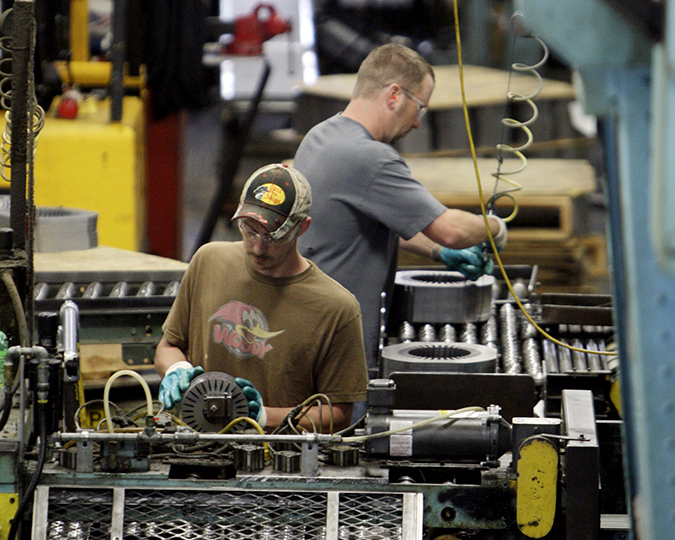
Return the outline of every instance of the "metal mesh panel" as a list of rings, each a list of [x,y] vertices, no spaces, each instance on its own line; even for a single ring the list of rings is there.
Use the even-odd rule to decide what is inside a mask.
[[[403,509],[402,496],[398,495],[376,494],[360,494],[341,493],[340,498],[339,523],[339,540],[359,540],[363,539],[374,540],[400,540],[402,536],[402,521]]]
[[[137,490],[127,490],[125,500],[124,540],[139,539],[160,539],[165,540],[197,538],[211,540],[313,540],[325,537],[326,509],[326,493],[260,492],[212,492],[174,491],[152,492]]]
[[[341,540],[402,540],[403,496],[399,494],[359,493],[339,493],[288,491],[263,492],[251,490],[225,491],[213,489],[207,491],[162,489],[158,490],[128,488],[124,490],[123,520],[116,509],[118,526],[124,540],[326,540],[328,527],[332,527],[327,536]],[[110,524],[113,519],[113,490],[65,489],[52,488],[49,492],[49,506],[47,514],[46,539],[97,540],[109,540],[116,526]],[[337,505],[328,503],[329,496],[333,498]]]
[[[112,490],[74,490],[51,488],[49,496],[49,517],[47,529],[47,539],[61,540],[66,538],[76,540],[109,540],[112,511],[113,494]]]

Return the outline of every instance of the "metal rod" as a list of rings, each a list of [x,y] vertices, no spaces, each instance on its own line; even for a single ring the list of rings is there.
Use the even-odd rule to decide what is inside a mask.
[[[253,443],[272,442],[286,442],[314,444],[321,443],[337,443],[342,442],[342,437],[338,435],[320,434],[290,435],[255,434],[225,434],[192,432],[180,433],[164,433],[154,432],[149,436],[145,432],[133,433],[118,433],[82,431],[80,432],[58,432],[53,435],[54,439],[60,441],[98,441],[140,440],[151,443],[155,442],[159,443],[174,442],[187,444],[198,442],[249,442]]]
[[[112,68],[110,88],[111,100],[111,121],[118,122],[122,119],[124,86],[123,81],[124,76],[123,72],[125,57],[125,36],[126,0],[115,0],[113,3],[113,43],[111,48]]]

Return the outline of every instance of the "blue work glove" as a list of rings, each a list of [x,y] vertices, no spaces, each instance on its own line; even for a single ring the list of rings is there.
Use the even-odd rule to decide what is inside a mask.
[[[484,256],[482,248],[478,246],[457,250],[445,247],[437,246],[432,250],[432,259],[442,262],[451,270],[457,271],[461,273],[469,279],[474,281],[486,274],[491,274],[493,267],[492,259]]]
[[[204,369],[200,366],[194,367],[187,361],[182,361],[170,366],[160,384],[159,393],[159,399],[167,409],[172,409],[176,403],[182,400],[183,394],[189,386],[193,378],[204,373]]]
[[[255,420],[261,427],[265,427],[266,421],[266,413],[261,395],[250,381],[244,378],[236,377],[235,382],[241,389],[248,402],[249,410],[249,417]]]

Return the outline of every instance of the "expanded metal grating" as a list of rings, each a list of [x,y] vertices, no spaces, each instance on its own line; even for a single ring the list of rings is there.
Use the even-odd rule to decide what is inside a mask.
[[[216,540],[404,540],[404,494],[287,491],[223,490],[211,489],[207,491],[122,488],[109,489],[51,488],[41,487],[36,494],[32,540],[68,539],[73,540],[92,540],[118,538],[122,540],[184,540],[193,539]]]
[[[49,520],[46,532],[46,538],[50,540],[61,540],[66,538],[75,540],[86,539],[110,539],[110,526],[112,518],[113,490],[81,490],[51,489],[48,497],[49,511]]]

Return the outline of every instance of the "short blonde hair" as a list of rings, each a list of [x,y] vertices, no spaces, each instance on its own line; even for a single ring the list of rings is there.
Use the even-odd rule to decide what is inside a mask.
[[[435,76],[432,66],[419,54],[410,48],[396,44],[386,44],[373,50],[362,63],[357,74],[357,79],[353,94],[354,98],[360,97],[369,98],[374,97],[382,87],[392,83],[397,83],[412,92],[420,90],[424,79],[429,74],[435,82]]]

